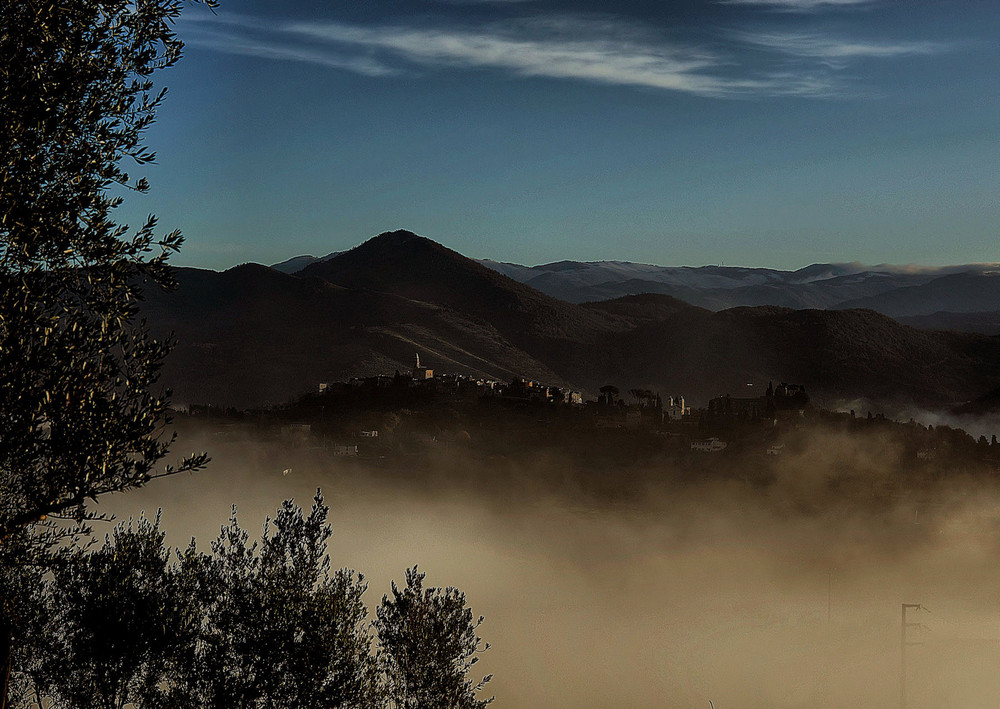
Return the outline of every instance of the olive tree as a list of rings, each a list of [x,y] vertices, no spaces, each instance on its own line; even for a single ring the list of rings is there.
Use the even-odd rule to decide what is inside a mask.
[[[161,430],[168,402],[164,393],[152,391],[168,344],[154,339],[136,314],[143,281],[168,286],[174,283],[166,260],[183,242],[177,230],[157,238],[155,216],[134,230],[111,219],[125,192],[147,192],[148,182],[125,171],[128,162],[144,165],[155,158],[142,139],[165,93],[154,89],[151,74],[178,61],[183,46],[173,29],[184,0],[23,0],[0,4],[0,352],[0,417],[0,538],[46,515],[78,510],[94,496],[145,484],[168,447]],[[217,0],[197,0],[214,7]]]
[[[47,610],[43,590],[44,572],[48,565],[48,549],[26,530],[17,530],[6,537],[0,547],[0,618],[8,619],[0,645],[0,669],[4,682],[10,681],[10,707],[28,708],[35,699],[34,689],[43,673],[42,659],[44,648],[43,638],[48,624]],[[15,625],[22,630],[15,639],[13,632]],[[14,666],[19,670],[12,673]]]
[[[455,588],[423,588],[424,575],[414,567],[406,570],[406,586],[401,590],[392,582],[392,597],[383,596],[374,625],[377,632],[379,656],[390,702],[397,709],[481,709],[494,700],[480,699],[476,696],[492,678],[490,674],[477,681],[470,677],[471,668],[479,661],[478,654],[490,648],[476,633],[484,617],[475,620],[464,593]]]
[[[71,547],[56,560],[52,577],[46,585],[47,625],[38,669],[32,678],[37,696],[52,696],[58,706],[121,709],[127,705],[140,706],[140,700],[159,695],[166,665],[195,628],[191,614],[183,611],[190,601],[181,592],[176,573],[157,518],[151,521],[144,518],[118,525],[99,548]]]
[[[212,545],[212,555],[200,554],[190,547],[181,561],[181,576],[193,596],[200,599],[201,627],[196,642],[173,661],[167,678],[169,706],[188,706],[209,709],[305,709],[378,707],[380,695],[362,596],[367,586],[362,577],[347,569],[332,570],[325,546],[332,533],[326,519],[329,510],[318,492],[308,516],[289,499],[265,525],[259,542],[252,542],[234,514]]]
[[[162,434],[168,400],[165,393],[153,390],[168,344],[153,338],[136,314],[143,282],[171,286],[167,257],[182,244],[177,231],[158,236],[155,216],[134,228],[113,221],[123,194],[148,191],[147,179],[130,175],[125,167],[149,163],[155,157],[143,139],[165,94],[153,87],[152,74],[179,61],[183,45],[173,28],[186,0],[11,0],[0,4],[0,420],[0,545],[50,514],[86,518],[85,503],[101,494],[142,485],[157,474],[153,469],[166,453],[171,438]],[[0,608],[0,705],[6,706],[6,685],[12,648],[23,631],[19,619]],[[196,456],[173,470],[198,468],[206,459]],[[189,0],[214,7],[218,0]]]
[[[289,499],[265,525],[259,541],[252,542],[233,515],[208,553],[199,552],[193,543],[181,553],[166,547],[158,518],[119,524],[101,545],[74,545],[59,552],[49,575],[25,575],[14,589],[0,575],[0,590],[15,590],[35,623],[33,641],[20,647],[10,706],[115,709],[381,709],[384,695],[372,649],[366,609],[361,598],[367,587],[362,577],[347,569],[332,570],[325,546],[331,534],[322,497],[318,493],[307,515]]]

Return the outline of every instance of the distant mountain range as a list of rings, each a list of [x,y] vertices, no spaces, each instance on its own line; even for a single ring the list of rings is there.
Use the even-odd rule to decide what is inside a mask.
[[[774,305],[796,309],[811,308],[830,309],[869,308],[893,317],[930,315],[942,312],[966,313],[1000,311],[1000,267],[996,264],[975,264],[937,268],[911,268],[882,265],[870,267],[859,264],[816,264],[794,271],[716,266],[692,267],[669,267],[621,262],[598,262],[586,263],[567,261],[532,267],[482,260],[486,265],[554,297],[578,303],[646,293],[657,293],[674,296],[694,305],[714,310],[740,306]]]
[[[273,269],[286,274],[293,274],[314,263],[327,261],[337,256],[343,252],[332,252],[323,257],[317,257],[309,255],[303,255],[291,258],[279,263],[269,266]]]
[[[662,266],[615,261],[588,262],[562,261],[533,267],[481,259],[479,263],[557,299],[576,304],[651,293],[673,296],[690,304],[715,311],[742,306],[772,305],[797,309],[871,309],[917,327],[1000,334],[1000,264],[969,264],[943,267],[867,266],[859,263],[815,264],[791,272],[774,269],[714,266],[691,267]],[[311,263],[328,261],[341,253],[335,252],[323,257],[299,256],[271,267],[287,273],[298,273]]]
[[[916,329],[871,310],[835,309],[867,299],[898,312],[923,297],[974,308],[964,316],[972,323],[987,322],[991,311],[980,303],[1000,283],[986,266],[943,273],[874,271],[852,264],[820,265],[794,272],[716,267],[670,268],[621,263],[583,264],[568,262],[533,268],[474,261],[436,242],[402,230],[379,235],[350,250],[322,258],[300,257],[271,267],[249,264],[221,272],[178,268],[178,290],[148,293],[144,312],[160,332],[174,332],[179,344],[167,362],[162,378],[175,389],[175,401],[244,406],[284,402],[329,381],[409,369],[417,352],[430,368],[506,380],[518,375],[593,393],[605,383],[684,395],[697,404],[727,392],[737,396],[780,380],[804,384],[817,400],[904,400],[928,406],[944,406],[975,400],[1000,387],[1000,338],[980,334]],[[668,290],[581,303],[551,295],[552,289],[623,288],[640,281]],[[768,302],[767,292],[799,304],[815,301],[830,309],[793,309]],[[722,309],[724,296],[740,306]],[[750,297],[768,305],[742,305]]]

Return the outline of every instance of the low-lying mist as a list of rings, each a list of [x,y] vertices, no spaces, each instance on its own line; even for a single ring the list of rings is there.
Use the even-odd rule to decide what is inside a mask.
[[[102,500],[97,509],[125,517],[161,507],[168,543],[184,547],[193,535],[205,549],[236,504],[242,526],[256,530],[286,497],[307,506],[317,486],[325,493],[335,533],[329,549],[333,564],[358,569],[368,578],[370,610],[408,566],[418,564],[431,585],[464,589],[474,613],[487,616],[479,633],[494,646],[474,669],[497,675],[487,688],[501,707],[695,707],[738,708],[899,706],[901,686],[901,603],[920,603],[931,611],[910,611],[907,619],[925,625],[908,630],[907,677],[907,707],[996,707],[1000,702],[1000,495],[991,480],[954,478],[916,492],[896,491],[876,505],[863,502],[867,490],[884,490],[889,449],[846,433],[828,433],[780,458],[767,485],[737,479],[693,479],[675,471],[608,469],[605,482],[542,453],[530,463],[478,459],[468,452],[442,453],[437,461],[378,465],[265,442],[188,436],[173,449],[209,450],[214,460],[206,471],[154,482],[148,488]]]

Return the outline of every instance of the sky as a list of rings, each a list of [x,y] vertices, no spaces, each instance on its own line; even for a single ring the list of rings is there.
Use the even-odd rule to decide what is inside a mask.
[[[177,25],[187,45],[182,62],[157,77],[170,91],[146,140],[159,157],[155,166],[141,168],[153,184],[149,195],[129,197],[118,218],[134,225],[152,211],[164,231],[179,227],[188,239],[173,263],[221,270],[243,262],[274,263],[301,254],[322,255],[352,247],[383,231],[406,228],[472,257],[534,265],[562,260],[618,260],[671,265],[715,264],[796,268],[821,261],[936,265],[1000,261],[1000,2],[987,0],[620,0],[616,3],[560,0],[224,0],[216,13],[190,5]]]

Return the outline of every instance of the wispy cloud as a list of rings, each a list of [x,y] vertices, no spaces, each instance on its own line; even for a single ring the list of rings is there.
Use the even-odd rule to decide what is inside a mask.
[[[473,27],[453,26],[360,25],[329,21],[270,21],[228,13],[224,16],[201,15],[188,35],[192,44],[226,52],[263,58],[305,62],[371,76],[397,75],[435,69],[469,69],[502,71],[514,76],[575,80],[674,91],[708,97],[729,98],[767,96],[835,97],[850,93],[835,71],[858,59],[886,59],[943,52],[949,47],[937,42],[860,40],[809,33],[736,31],[719,33],[711,44],[670,40],[648,27],[610,16],[564,15],[522,18]],[[796,4],[859,4],[867,0],[799,0]],[[793,0],[727,0],[744,4],[791,4]],[[747,46],[759,49],[752,61],[747,55]],[[800,60],[789,65],[788,56]]]
[[[778,10],[797,12],[812,12],[827,9],[858,7],[872,5],[881,0],[719,0],[719,4],[734,5],[756,6]]]
[[[520,76],[578,80],[676,91],[709,97],[770,96],[827,96],[837,92],[830,78],[815,74],[743,72],[733,60],[695,45],[672,43],[651,35],[645,28],[610,19],[583,19],[575,17],[530,18],[478,28],[384,26],[368,27],[335,22],[302,22],[272,23],[231,15],[220,21],[205,17],[201,23],[215,22],[214,31],[195,36],[196,43],[223,51],[268,58],[311,62],[374,76],[402,72],[406,67],[492,69]]]
[[[700,54],[689,54],[666,46],[650,47],[612,40],[551,38],[539,39],[508,37],[483,32],[392,27],[369,29],[327,23],[290,25],[286,29],[308,37],[384,51],[416,64],[479,68],[493,68],[510,71],[519,75],[582,79],[612,83],[639,85],[709,94],[721,93],[734,88],[725,80],[708,72],[715,64],[712,59]]]
[[[734,37],[743,42],[769,50],[803,58],[818,60],[831,67],[841,67],[851,60],[860,59],[888,59],[897,57],[934,54],[949,50],[949,46],[943,43],[927,41],[899,41],[891,42],[867,41],[836,38],[817,34],[774,32],[746,32],[741,31],[732,33]]]
[[[207,48],[228,53],[267,59],[303,62],[335,69],[345,70],[368,76],[384,76],[397,74],[398,71],[370,58],[343,54],[319,48],[306,47],[294,44],[262,40],[208,30],[187,33],[184,43],[189,46]]]

